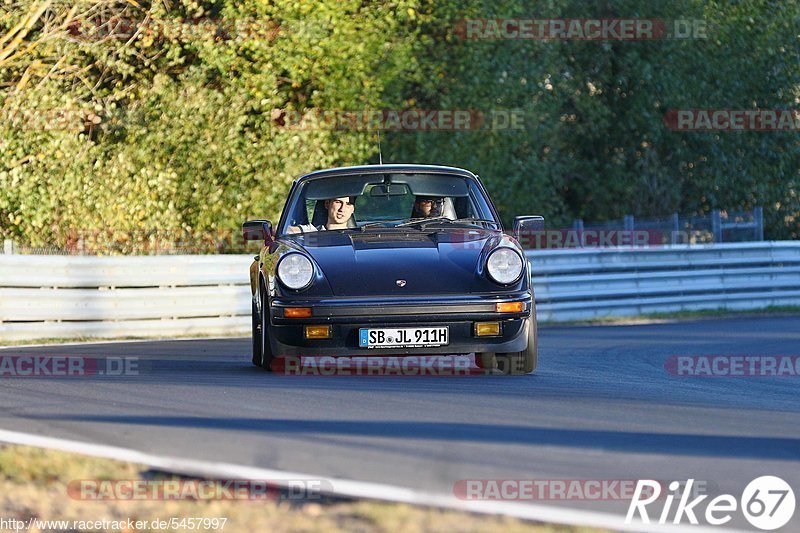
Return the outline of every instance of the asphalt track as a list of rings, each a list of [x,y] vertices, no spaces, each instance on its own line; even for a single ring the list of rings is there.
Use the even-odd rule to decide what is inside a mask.
[[[284,376],[265,373],[249,364],[250,339],[218,339],[119,343],[2,349],[0,355],[79,355],[95,357],[139,357],[139,375],[118,376],[0,378],[0,429],[113,445],[147,452],[396,485],[451,495],[458,480],[480,479],[591,480],[699,480],[710,494],[729,493],[738,498],[749,481],[763,475],[779,475],[791,485],[800,501],[800,376],[766,377],[678,377],[665,370],[665,362],[674,355],[800,355],[800,316],[746,317],[626,326],[553,326],[540,329],[540,363],[536,375],[516,377],[492,376]],[[629,500],[572,499],[536,502],[625,514]],[[782,531],[800,531],[800,509]],[[729,525],[748,528],[740,511]],[[653,505],[653,514],[660,515],[661,503]]]

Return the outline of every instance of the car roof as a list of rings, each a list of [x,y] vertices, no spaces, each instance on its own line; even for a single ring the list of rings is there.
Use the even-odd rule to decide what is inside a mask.
[[[365,174],[375,174],[391,172],[394,173],[435,173],[456,175],[474,179],[480,181],[477,175],[465,169],[454,167],[435,165],[405,164],[388,164],[384,165],[368,165],[341,167],[331,168],[312,172],[301,176],[295,180],[296,183],[303,182],[310,179],[325,177],[330,177],[340,175]]]

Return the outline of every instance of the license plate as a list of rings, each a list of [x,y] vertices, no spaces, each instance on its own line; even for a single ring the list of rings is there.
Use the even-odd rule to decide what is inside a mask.
[[[411,347],[433,347],[449,345],[449,329],[446,325],[437,327],[397,328],[360,328],[359,333],[359,346],[363,348],[388,348]]]

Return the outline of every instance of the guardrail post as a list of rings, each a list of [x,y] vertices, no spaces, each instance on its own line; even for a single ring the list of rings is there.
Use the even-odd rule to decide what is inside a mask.
[[[754,237],[756,241],[764,241],[763,224],[763,207],[758,206],[754,208],[754,215],[755,233]]]
[[[722,242],[722,232],[720,210],[716,209],[712,211],[711,217],[712,219],[712,229],[713,239],[716,244]]]
[[[673,213],[672,220],[672,225],[673,227],[672,232],[671,239],[670,241],[672,245],[677,244],[678,236],[680,231],[679,216],[677,212]]]
[[[623,220],[624,230],[628,232],[633,232],[634,230],[634,216],[632,215],[625,215]]]
[[[581,248],[585,247],[584,234],[584,223],[583,219],[574,219],[572,225],[573,230],[577,232],[579,239],[579,244]]]
[[[631,242],[634,242],[633,238],[634,232],[634,219],[633,215],[625,215],[623,219],[624,233],[630,237]]]
[[[6,255],[11,255],[15,253],[15,244],[13,240],[9,239],[5,239],[4,242],[4,252],[2,252]]]

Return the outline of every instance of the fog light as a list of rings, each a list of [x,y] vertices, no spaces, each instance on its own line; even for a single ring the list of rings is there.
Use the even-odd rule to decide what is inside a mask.
[[[503,303],[496,303],[496,311],[503,313],[518,313],[523,311],[524,307],[524,302],[507,302]]]
[[[310,318],[312,315],[312,308],[284,308],[284,318]]]
[[[475,323],[474,329],[475,335],[479,337],[488,336],[499,336],[501,333],[501,327],[499,322],[484,322],[480,323]]]
[[[304,326],[304,335],[306,339],[327,339],[331,337],[331,327],[326,325],[314,325],[310,326]]]

